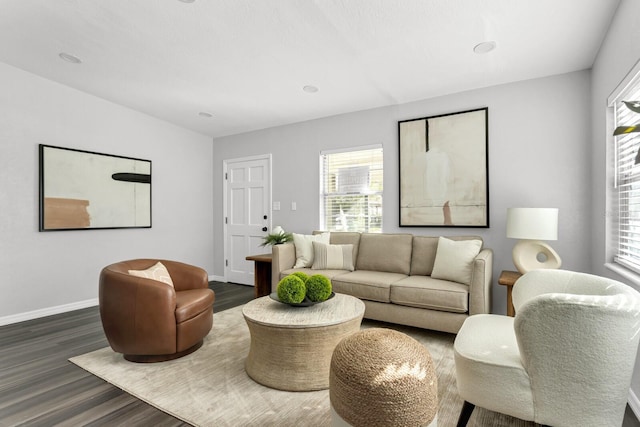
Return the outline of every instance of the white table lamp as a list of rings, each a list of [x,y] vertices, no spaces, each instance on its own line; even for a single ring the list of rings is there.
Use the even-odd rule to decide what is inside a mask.
[[[561,265],[561,259],[555,250],[541,240],[557,240],[558,228],[558,209],[554,208],[507,208],[507,238],[520,239],[513,249],[513,263],[521,274],[537,269],[558,269]]]

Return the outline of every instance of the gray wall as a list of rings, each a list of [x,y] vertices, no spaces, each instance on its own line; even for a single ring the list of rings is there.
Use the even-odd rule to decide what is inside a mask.
[[[502,269],[514,269],[511,259],[511,251],[515,241],[505,237],[505,220],[507,207],[558,207],[560,211],[559,241],[551,243],[563,259],[563,268],[589,272],[590,246],[590,211],[591,195],[589,135],[590,72],[582,71],[568,74],[498,86],[400,105],[347,114],[249,133],[214,139],[214,199],[222,200],[223,185],[220,172],[225,159],[268,153],[273,153],[273,200],[281,202],[282,210],[273,212],[273,225],[280,225],[289,231],[307,233],[319,227],[319,154],[321,150],[376,144],[384,145],[384,197],[383,228],[385,232],[406,232],[425,235],[456,234],[477,234],[483,237],[486,245],[494,250],[494,275],[496,279]],[[398,206],[399,198],[397,121],[477,108],[489,106],[489,133],[490,229],[438,228],[399,228],[398,223]],[[224,276],[223,256],[225,244],[220,237],[214,241],[214,275]],[[494,283],[493,302],[495,312],[506,313],[506,290]],[[214,236],[223,236],[223,205],[217,203],[214,213]],[[297,202],[297,211],[290,211],[291,200]]]
[[[96,304],[99,270],[113,261],[137,257],[165,257],[203,266],[211,275],[213,270],[212,215],[213,206],[211,158],[213,154],[211,138],[192,132],[0,63],[0,79],[2,86],[0,93],[0,206],[2,213],[0,220],[0,324]],[[47,144],[152,160],[152,202],[153,228],[147,229],[93,230],[49,232],[38,232],[38,144]]]
[[[590,228],[593,236],[591,263],[593,271],[597,274],[620,280],[640,290],[640,277],[622,277],[604,266],[611,261],[606,251],[607,219],[613,211],[607,207],[606,188],[612,182],[607,180],[606,170],[613,165],[611,156],[607,157],[607,151],[610,155],[613,142],[611,137],[612,127],[607,128],[607,99],[634,66],[640,59],[640,3],[636,0],[622,0],[608,33],[594,64],[592,72],[591,135],[591,159],[592,171],[591,184],[593,197],[591,209],[593,216]],[[636,413],[640,415],[640,404],[637,399],[640,394],[640,356],[637,360],[631,389],[634,395],[631,402]]]

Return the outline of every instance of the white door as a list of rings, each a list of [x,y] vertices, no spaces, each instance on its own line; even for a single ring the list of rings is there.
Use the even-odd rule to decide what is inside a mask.
[[[226,194],[225,221],[225,275],[228,282],[238,283],[248,285],[254,285],[254,263],[245,259],[249,255],[268,253],[268,248],[260,247],[271,223],[271,155],[229,160],[224,162]]]

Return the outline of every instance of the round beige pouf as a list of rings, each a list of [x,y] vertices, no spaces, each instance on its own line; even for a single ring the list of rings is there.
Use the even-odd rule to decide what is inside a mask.
[[[438,402],[436,373],[429,351],[420,343],[407,335],[390,329],[372,328],[355,333],[340,341],[333,353],[331,361],[329,385],[332,414],[332,422],[334,426],[348,425],[356,427],[363,426],[435,426]]]

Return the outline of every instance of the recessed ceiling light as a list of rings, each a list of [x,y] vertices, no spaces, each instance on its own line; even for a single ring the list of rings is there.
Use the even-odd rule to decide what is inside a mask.
[[[210,113],[206,112],[199,112],[198,114],[200,117],[209,118],[213,117],[214,116]]]
[[[319,89],[315,86],[311,85],[307,85],[303,87],[303,91],[307,92],[308,93],[314,93],[318,92]]]
[[[77,64],[81,63],[82,61],[81,59],[73,55],[63,52],[62,52],[58,54],[60,58],[67,62]]]
[[[473,49],[473,51],[478,54],[485,54],[495,49],[497,45],[495,41],[488,41],[477,44]]]

